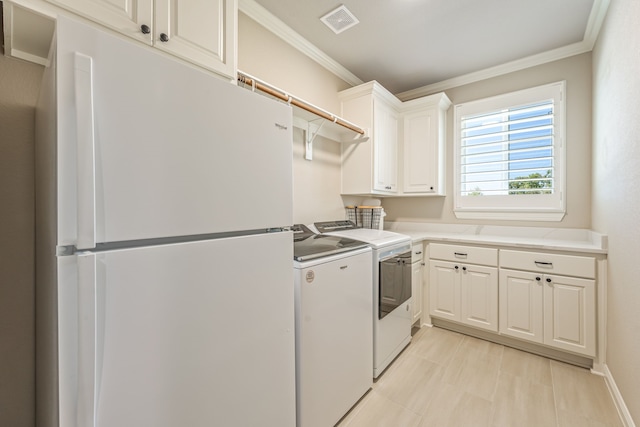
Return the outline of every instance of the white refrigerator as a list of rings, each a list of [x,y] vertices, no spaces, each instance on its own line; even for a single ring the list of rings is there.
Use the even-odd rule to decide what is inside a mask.
[[[292,120],[290,107],[218,79],[205,72],[129,40],[64,17],[58,17],[52,65],[46,68],[36,114],[37,224],[36,238],[37,379],[38,425],[68,427],[295,426],[295,372],[292,234],[282,229],[292,224]]]

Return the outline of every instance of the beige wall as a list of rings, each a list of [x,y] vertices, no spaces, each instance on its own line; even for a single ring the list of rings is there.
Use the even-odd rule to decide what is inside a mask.
[[[304,100],[335,114],[340,114],[340,105],[337,95],[338,91],[348,88],[348,84],[240,12],[239,17],[238,65],[239,69]],[[304,160],[304,132],[296,127],[293,134],[294,152],[293,166],[294,174],[294,223],[308,223],[320,220],[331,220],[344,217],[344,205],[351,202],[340,198],[340,144],[318,136],[314,141],[312,161]]]
[[[450,89],[445,91],[453,103],[447,114],[446,187],[446,197],[394,198],[384,199],[383,204],[390,220],[425,222],[522,225],[548,227],[562,227],[589,228],[591,223],[590,207],[591,201],[591,75],[591,54],[587,53],[478,82]],[[567,80],[567,143],[566,147],[567,167],[567,213],[561,222],[526,222],[510,221],[506,222],[471,220],[457,220],[453,212],[453,106],[461,103],[562,80]]]
[[[34,350],[34,196],[34,108],[43,67],[25,62],[0,56],[0,426],[25,427],[34,425],[34,399],[35,393]]]
[[[238,20],[238,69],[254,76],[317,106],[336,114],[340,113],[340,104],[336,93],[351,86],[350,85],[248,17],[240,12]]]
[[[640,303],[640,284],[637,268],[637,257],[640,252],[640,147],[640,29],[637,22],[640,15],[640,3],[636,0],[612,0],[604,26],[593,54],[594,117],[593,136],[593,225],[595,229],[609,236],[607,318],[607,364],[636,424],[640,424]]]

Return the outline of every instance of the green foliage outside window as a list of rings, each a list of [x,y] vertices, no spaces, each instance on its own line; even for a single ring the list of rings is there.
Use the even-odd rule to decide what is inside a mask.
[[[519,177],[515,178],[515,180],[509,182],[509,194],[552,194],[552,171],[548,170],[544,175],[537,173],[533,173],[527,176]]]

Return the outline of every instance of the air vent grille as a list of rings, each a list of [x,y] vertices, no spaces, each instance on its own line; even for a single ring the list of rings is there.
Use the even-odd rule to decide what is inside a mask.
[[[321,21],[337,34],[338,34],[354,26],[360,22],[343,4],[341,6],[330,12],[322,17]]]

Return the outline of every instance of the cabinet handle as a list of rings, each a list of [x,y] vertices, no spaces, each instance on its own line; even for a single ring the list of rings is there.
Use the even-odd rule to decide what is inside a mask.
[[[151,31],[150,27],[144,24],[139,28],[141,28],[141,32],[144,34],[149,34]]]
[[[419,251],[415,252],[416,255],[418,255],[422,254],[422,251]]]
[[[466,253],[454,252],[454,255],[458,257],[465,257],[465,258],[469,255]]]
[[[161,33],[160,36],[160,41],[163,42],[168,42],[169,40],[169,36],[167,34],[163,33]]]
[[[542,267],[553,268],[553,264],[554,263],[550,262],[534,261],[534,262],[537,266]]]
[[[423,261],[423,263],[421,263],[421,266],[425,266],[426,265]]]
[[[340,269],[343,270],[348,268],[348,265],[343,265],[345,266],[340,266]]]

